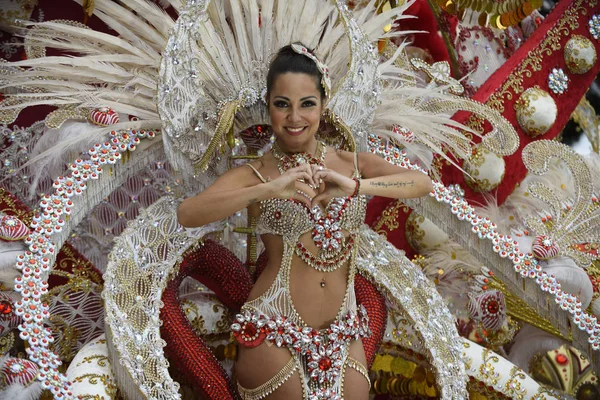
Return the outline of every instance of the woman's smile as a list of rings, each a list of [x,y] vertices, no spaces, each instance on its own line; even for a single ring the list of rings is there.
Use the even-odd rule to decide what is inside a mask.
[[[304,127],[287,127],[285,128],[287,132],[287,133],[293,136],[298,136],[302,134],[306,129],[306,126],[302,126]]]

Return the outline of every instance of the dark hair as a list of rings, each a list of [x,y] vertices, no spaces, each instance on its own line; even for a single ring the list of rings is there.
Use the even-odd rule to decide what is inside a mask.
[[[279,75],[287,73],[303,73],[308,75],[314,77],[322,98],[326,98],[325,89],[321,83],[322,78],[322,74],[313,60],[306,56],[298,53],[293,50],[290,44],[281,48],[270,63],[269,70],[267,76],[267,97],[269,96],[274,82]],[[308,49],[310,53],[314,53],[312,49]]]

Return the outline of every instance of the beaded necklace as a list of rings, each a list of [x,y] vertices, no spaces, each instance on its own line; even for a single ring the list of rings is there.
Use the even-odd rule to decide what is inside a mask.
[[[317,147],[315,152],[315,156],[305,152],[301,152],[290,155],[286,154],[279,146],[277,141],[275,141],[272,147],[272,154],[278,161],[278,169],[281,175],[282,174],[289,169],[297,167],[304,164],[309,164],[318,165],[324,167],[325,165],[324,161],[326,153],[324,143],[320,141],[317,142]]]

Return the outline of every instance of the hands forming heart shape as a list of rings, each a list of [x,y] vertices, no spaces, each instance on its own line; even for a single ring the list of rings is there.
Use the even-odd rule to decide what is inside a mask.
[[[282,198],[287,199],[292,198],[302,202],[311,208],[316,205],[320,205],[321,201],[337,197],[346,197],[353,194],[356,184],[354,180],[333,170],[316,165],[308,164],[304,164],[297,167],[289,169],[277,178],[269,183],[276,198]],[[316,194],[311,199],[310,194],[306,193],[306,186],[316,191]]]

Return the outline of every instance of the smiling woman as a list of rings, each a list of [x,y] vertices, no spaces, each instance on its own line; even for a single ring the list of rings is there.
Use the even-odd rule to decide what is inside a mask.
[[[357,304],[354,289],[358,235],[365,217],[367,195],[403,198],[423,196],[432,190],[432,185],[427,175],[397,167],[372,154],[347,152],[328,147],[316,138],[329,89],[328,69],[313,53],[301,45],[295,44],[281,49],[272,62],[267,77],[267,103],[275,140],[272,150],[257,161],[229,171],[203,192],[183,202],[178,211],[179,222],[186,226],[199,226],[228,216],[247,206],[249,215],[257,218],[257,231],[265,245],[268,262],[231,329],[240,347],[236,368],[239,392],[244,399],[284,399],[301,397],[315,399],[367,399],[370,385],[362,339],[370,335],[366,310]]]

